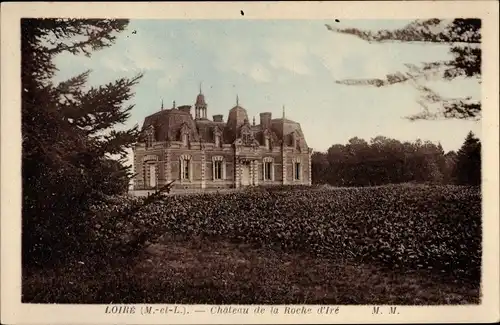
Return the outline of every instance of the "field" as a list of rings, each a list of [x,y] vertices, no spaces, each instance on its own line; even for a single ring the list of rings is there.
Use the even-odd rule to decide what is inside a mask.
[[[100,207],[96,219],[95,239],[104,241],[113,238],[121,242],[146,234],[148,238],[147,247],[120,264],[112,264],[114,251],[110,251],[110,262],[90,258],[83,261],[69,261],[34,272],[25,272],[23,279],[23,302],[96,303],[124,303],[297,304],[472,304],[480,302],[481,234],[481,193],[478,187],[400,185],[365,188],[309,189],[260,188],[236,193],[170,196],[161,201],[145,207],[131,218],[119,219],[113,217],[113,206]]]

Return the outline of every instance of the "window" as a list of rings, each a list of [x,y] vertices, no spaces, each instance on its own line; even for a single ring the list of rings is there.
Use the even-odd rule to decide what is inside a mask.
[[[215,145],[216,148],[220,148],[222,145],[222,133],[221,129],[217,126],[215,126],[213,130],[214,141]]]
[[[157,165],[158,157],[155,155],[147,155],[142,158],[143,181],[143,186],[147,188],[147,187],[152,188],[156,187],[158,184],[158,172]]]
[[[147,137],[146,145],[147,147],[151,147],[153,142],[153,136],[152,134],[148,134]]]
[[[180,131],[180,139],[184,147],[187,147],[189,144],[190,136],[189,138],[190,130],[190,129],[188,125],[184,122],[181,126]]]
[[[244,125],[241,130],[241,138],[244,145],[251,145],[254,139],[253,136],[252,132],[249,126],[248,125]]]
[[[248,144],[250,141],[250,135],[248,133],[244,133],[242,137],[243,142],[244,144]]]
[[[265,146],[267,149],[271,149],[271,146],[269,137],[266,137],[265,140]]]
[[[294,179],[296,180],[300,180],[300,163],[296,162],[295,161],[294,167],[295,165]]]
[[[180,179],[183,180],[191,180],[191,157],[187,155],[183,155],[180,159]]]
[[[149,175],[150,175],[149,179],[150,187],[155,187],[157,183],[156,166],[152,164],[150,164],[149,167]]]
[[[221,136],[217,135],[215,137],[215,147],[218,147],[216,148],[220,147],[220,137]]]
[[[225,167],[224,158],[221,156],[214,156],[212,159],[213,165],[213,169],[212,171],[214,180],[221,180],[225,179]]]
[[[218,180],[222,179],[222,161],[215,161],[214,164],[214,179]]]
[[[154,130],[151,126],[147,131],[146,136],[146,147],[151,147],[153,145],[154,139]]]
[[[272,162],[264,162],[264,179],[267,180],[272,180]]]
[[[265,157],[263,160],[263,170],[262,168],[263,176],[263,180],[268,181],[273,181],[274,179],[274,162],[272,157]]]

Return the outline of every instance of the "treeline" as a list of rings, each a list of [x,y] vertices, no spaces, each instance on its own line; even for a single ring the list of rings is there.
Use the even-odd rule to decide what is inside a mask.
[[[381,136],[375,137],[368,142],[357,137],[350,139],[346,145],[338,144],[333,145],[325,152],[314,152],[312,158],[312,179],[314,184],[329,184],[335,186],[369,186],[410,182],[421,183],[472,185],[481,185],[481,141],[470,131],[458,152],[452,151],[445,153],[441,145],[427,141],[403,142]]]

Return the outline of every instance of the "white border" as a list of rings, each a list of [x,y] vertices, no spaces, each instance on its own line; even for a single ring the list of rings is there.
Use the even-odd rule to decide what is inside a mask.
[[[499,320],[499,260],[498,159],[499,155],[498,62],[498,5],[496,1],[448,1],[354,2],[312,2],[253,2],[141,3],[2,3],[1,22],[1,140],[1,253],[1,299],[2,323],[15,324],[62,324],[78,322],[82,324],[101,323],[145,323],[149,324],[172,323],[178,324],[195,323],[223,324],[230,323],[345,323],[492,322]],[[483,61],[483,175],[484,236],[483,249],[483,304],[478,306],[398,307],[399,315],[371,315],[372,306],[341,306],[339,314],[331,316],[319,316],[315,315],[297,316],[250,315],[243,317],[233,315],[213,316],[208,313],[193,313],[182,316],[142,316],[138,314],[117,316],[105,315],[103,305],[32,305],[20,303],[20,284],[21,266],[20,262],[21,190],[20,73],[20,29],[19,18],[24,17],[50,17],[74,17],[87,18],[104,17],[146,19],[318,19],[393,19],[478,17],[483,19],[482,35]],[[195,306],[188,306],[191,310],[200,309]],[[209,306],[198,306],[207,310]]]

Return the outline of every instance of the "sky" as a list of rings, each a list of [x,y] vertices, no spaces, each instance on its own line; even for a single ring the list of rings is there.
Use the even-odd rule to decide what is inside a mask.
[[[59,72],[54,80],[61,81],[91,68],[89,86],[101,85],[123,77],[132,77],[142,72],[144,76],[134,88],[135,96],[130,102],[135,105],[126,127],[142,123],[145,117],[159,110],[163,100],[165,108],[170,108],[175,100],[177,106],[194,104],[201,83],[208,106],[208,116],[223,114],[226,119],[238,96],[240,105],[247,109],[250,121],[254,115],[259,124],[259,112],[272,112],[273,117],[281,117],[284,105],[287,118],[300,123],[308,144],[316,151],[325,151],[333,144],[345,144],[352,136],[368,140],[380,135],[404,141],[429,140],[435,143],[440,142],[445,150],[458,150],[470,130],[480,137],[481,129],[480,122],[454,120],[422,121],[411,122],[403,117],[419,112],[418,93],[411,85],[400,84],[382,88],[340,85],[334,81],[349,78],[384,78],[386,74],[406,71],[403,64],[439,61],[451,58],[447,45],[387,43],[369,43],[354,36],[338,34],[327,30],[324,23],[374,30],[402,27],[410,21],[400,20],[345,20],[337,22],[331,20],[131,20],[127,30],[121,33],[112,47],[95,52],[90,58],[63,53],[55,59]],[[480,98],[481,87],[476,81],[456,80],[452,82],[436,81],[428,84],[445,96]]]

